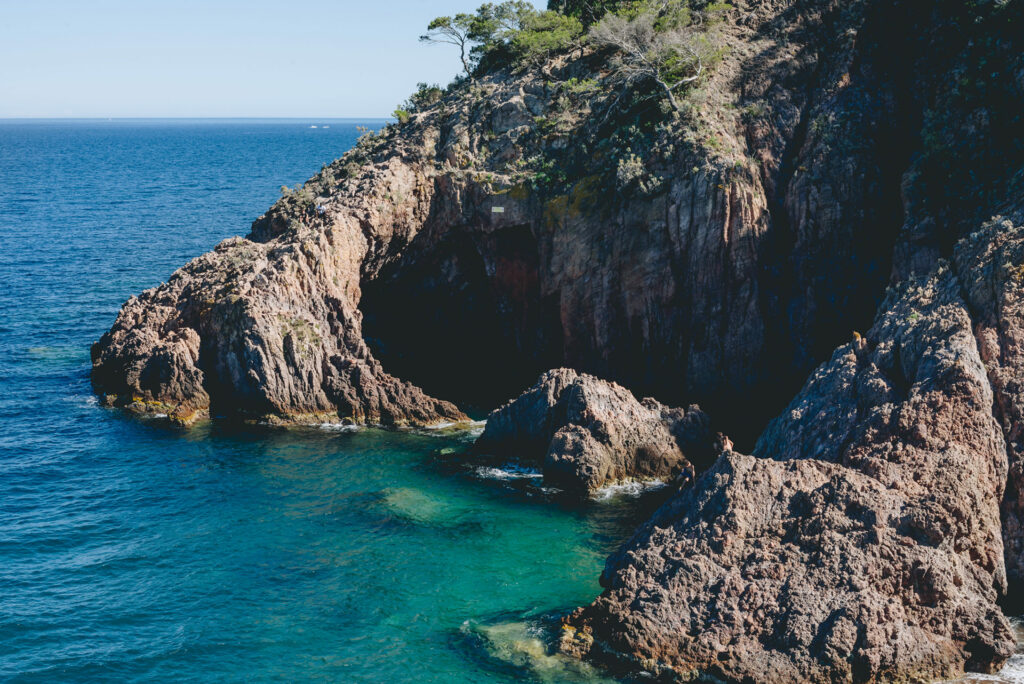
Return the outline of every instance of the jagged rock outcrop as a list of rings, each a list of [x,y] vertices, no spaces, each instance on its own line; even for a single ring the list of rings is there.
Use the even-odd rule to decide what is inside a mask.
[[[1013,218],[996,218],[958,243],[953,262],[960,279],[964,296],[974,318],[980,356],[985,365],[994,395],[994,411],[1001,423],[1006,442],[1009,465],[1007,489],[1003,502],[1003,532],[1008,576],[1020,592],[1024,587],[1024,458],[1024,329],[1024,221],[1019,214]]]
[[[545,484],[578,494],[591,494],[607,484],[632,480],[671,480],[693,478],[693,463],[706,463],[711,455],[713,438],[708,416],[695,405],[685,409],[667,407],[650,398],[639,401],[625,388],[589,375],[562,368],[544,373],[535,385],[489,415],[484,431],[473,448],[477,453],[503,456],[542,467]]]
[[[796,158],[820,164],[803,183],[817,208],[839,206],[830,195],[844,184],[828,146],[864,148],[857,140],[884,140],[887,128],[873,117],[885,109],[899,127],[920,131],[895,144],[891,157],[878,156],[877,188],[889,187],[897,170],[899,228],[892,255],[891,292],[881,305],[871,332],[838,349],[759,439],[751,457],[728,452],[692,486],[676,495],[607,563],[602,597],[566,620],[562,650],[690,676],[700,673],[728,681],[934,681],[968,670],[992,671],[1009,656],[1013,640],[997,602],[1019,590],[1022,573],[1020,402],[1021,191],[1024,186],[1024,148],[1019,135],[1024,89],[1024,4],[914,3],[815,4],[826,12],[816,18],[834,27],[836,16],[864,18],[834,57],[814,56],[817,67],[829,70],[856,54],[828,96],[812,107],[793,140],[802,147]],[[887,68],[905,90],[881,95],[885,107],[850,111],[850,104],[867,103],[850,80]],[[900,67],[886,65],[871,37],[900,31]],[[786,199],[770,208],[773,221],[800,216]],[[814,219],[795,233],[827,242]],[[861,136],[832,135],[852,122],[863,127]],[[832,221],[826,230],[839,237],[842,223]],[[802,181],[797,165],[787,193]],[[803,311],[791,309],[798,330]],[[860,165],[847,167],[862,182]]]
[[[1014,636],[996,601],[1006,588],[999,508],[1008,466],[1002,432],[991,412],[993,396],[958,278],[942,263],[930,276],[902,284],[890,293],[872,330],[861,340],[841,347],[813,375],[788,408],[765,430],[752,457],[728,452],[692,486],[674,497],[609,561],[601,581],[608,588],[595,603],[569,616],[562,641],[564,650],[627,661],[647,670],[673,672],[684,678],[702,673],[728,681],[812,682],[925,681],[954,677],[966,670],[995,671],[1013,652]]]
[[[429,397],[416,387],[385,373],[360,335],[359,279],[389,257],[389,245],[407,243],[422,224],[428,205],[421,200],[427,179],[396,159],[369,170],[359,191],[320,201],[331,208],[331,217],[307,226],[273,214],[254,225],[251,239],[231,238],[174,273],[168,282],[126,302],[114,325],[93,348],[93,385],[112,402],[141,411],[164,413],[186,425],[212,411],[254,419],[290,422],[318,422],[340,418],[393,425],[468,420],[454,404]],[[384,192],[405,198],[402,203],[380,201]]]
[[[438,396],[497,404],[547,368],[565,365],[608,378],[664,402],[696,401],[716,415],[742,408],[736,428],[748,438],[796,391],[798,379],[858,321],[866,325],[882,289],[900,218],[898,175],[908,138],[903,133],[919,106],[904,107],[910,64],[894,63],[885,50],[897,24],[880,3],[803,0],[799,3],[743,2],[708,38],[728,47],[682,118],[661,115],[649,99],[622,110],[618,87],[607,73],[608,57],[589,49],[555,57],[539,71],[488,73],[455,89],[405,123],[368,139],[259,219],[245,242],[232,242],[183,270],[170,282],[130,303],[94,352],[96,390],[116,401],[190,417],[212,403],[215,412],[278,417],[339,414],[358,420],[420,421],[454,416],[451,406],[433,405],[412,416],[409,381]],[[630,180],[617,169],[636,158],[641,166]],[[285,355],[288,336],[307,352]]]

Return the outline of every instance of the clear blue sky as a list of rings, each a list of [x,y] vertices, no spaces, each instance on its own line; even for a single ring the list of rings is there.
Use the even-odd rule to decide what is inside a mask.
[[[484,0],[247,0],[0,0],[0,117],[375,117],[388,115],[421,81],[447,83],[460,69],[454,46],[420,44],[417,39],[433,16],[475,9]]]

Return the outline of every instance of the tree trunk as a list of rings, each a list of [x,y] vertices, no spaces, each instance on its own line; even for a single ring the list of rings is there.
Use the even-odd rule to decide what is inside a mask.
[[[673,108],[677,112],[681,111],[678,103],[671,88],[668,84],[659,78],[660,79],[656,79],[657,83],[662,87],[666,94]]]

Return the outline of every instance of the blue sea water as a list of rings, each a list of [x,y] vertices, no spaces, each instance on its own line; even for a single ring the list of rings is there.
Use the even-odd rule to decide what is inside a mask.
[[[352,145],[358,134],[354,121],[0,121],[0,682],[173,681],[481,682],[599,680],[601,676],[545,655],[537,617],[590,601],[600,590],[597,581],[604,559],[653,502],[624,498],[569,508],[510,472],[477,470],[455,457],[472,435],[316,429],[273,430],[210,424],[186,432],[96,406],[89,385],[89,345],[106,330],[125,298],[168,278],[174,269],[229,236],[246,233],[252,220],[275,200],[281,185],[299,183]]]

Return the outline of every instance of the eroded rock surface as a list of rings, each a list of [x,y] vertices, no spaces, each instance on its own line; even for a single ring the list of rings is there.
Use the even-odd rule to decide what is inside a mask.
[[[189,421],[210,411],[292,422],[341,418],[397,424],[461,419],[459,408],[425,394],[405,378],[439,396],[492,386],[505,398],[545,369],[567,364],[666,401],[694,399],[751,436],[790,399],[807,371],[874,316],[872,331],[832,353],[747,456],[727,451],[710,471],[672,498],[607,565],[604,595],[567,622],[564,650],[626,661],[637,667],[740,681],[922,681],[999,667],[1012,639],[996,601],[1024,567],[1021,436],[1020,289],[1024,84],[1023,3],[802,0],[737,3],[710,39],[730,47],[689,98],[686,112],[637,133],[651,106],[605,116],[617,101],[604,56],[587,49],[553,58],[542,71],[489,73],[452,90],[404,124],[369,138],[258,219],[247,239],[231,239],[125,305],[111,331],[94,347],[94,383],[111,401]],[[570,371],[555,371],[490,421],[480,447],[541,463],[553,481],[582,492],[623,477],[666,476],[698,461],[671,426],[704,421]],[[635,159],[635,178],[620,184],[615,165]],[[964,237],[996,212],[1011,216]],[[888,279],[894,288],[878,308]]]
[[[116,402],[187,417],[209,411],[292,420],[321,415],[367,420],[420,422],[457,416],[452,406],[425,399],[399,377],[441,397],[495,405],[546,369],[563,365],[604,377],[670,404],[695,400],[714,414],[740,409],[748,442],[794,392],[801,378],[857,320],[866,325],[882,290],[899,222],[899,173],[908,154],[904,128],[919,106],[903,107],[909,64],[892,62],[884,48],[907,9],[890,10],[881,3],[803,0],[797,2],[740,2],[707,39],[728,47],[683,116],[651,121],[657,108],[642,97],[635,111],[623,107],[605,55],[588,49],[555,56],[542,70],[483,74],[377,136],[370,137],[258,219],[246,241],[232,241],[181,270],[169,283],[131,300],[93,354],[96,389]],[[634,180],[620,181],[617,167],[634,158],[640,164]]]
[[[255,224],[250,239],[232,238],[177,271],[168,282],[126,302],[114,325],[93,348],[93,383],[110,401],[144,411],[164,413],[185,424],[212,411],[254,419],[290,422],[317,422],[342,419],[395,425],[467,420],[454,404],[429,397],[418,388],[386,373],[369,351],[361,335],[358,305],[360,275],[388,257],[391,243],[406,244],[421,226],[429,206],[420,200],[427,180],[414,169],[395,159],[368,170],[353,192],[320,201],[332,209],[305,225],[274,212]],[[405,201],[383,203],[379,196],[386,192]]]
[[[694,486],[675,496],[608,562],[602,581],[607,589],[595,603],[569,617],[563,645],[569,652],[590,650],[653,670],[670,670],[681,675],[708,674],[731,681],[811,682],[932,680],[957,676],[965,670],[994,671],[1013,653],[1013,634],[996,601],[1006,588],[999,508],[1008,467],[1002,432],[991,412],[993,397],[957,277],[943,263],[930,276],[906,283],[892,291],[867,337],[837,349],[831,360],[817,369],[789,408],[767,428],[751,457],[728,452]]]
[[[1003,504],[1003,527],[1007,571],[1018,602],[1024,589],[1024,222],[1019,214],[1015,217],[997,217],[959,243],[955,251],[954,264],[961,281],[964,296],[972,311],[981,359],[985,365],[994,395],[994,412],[1002,424],[1009,462],[1009,476]]]
[[[650,398],[639,401],[625,388],[589,375],[562,368],[544,373],[533,387],[489,415],[484,432],[473,447],[478,453],[498,455],[541,467],[546,485],[581,494],[592,493],[608,484],[632,480],[672,480],[692,477],[694,470],[691,462],[705,463],[712,452],[709,417],[695,405],[685,409],[669,408]]]

